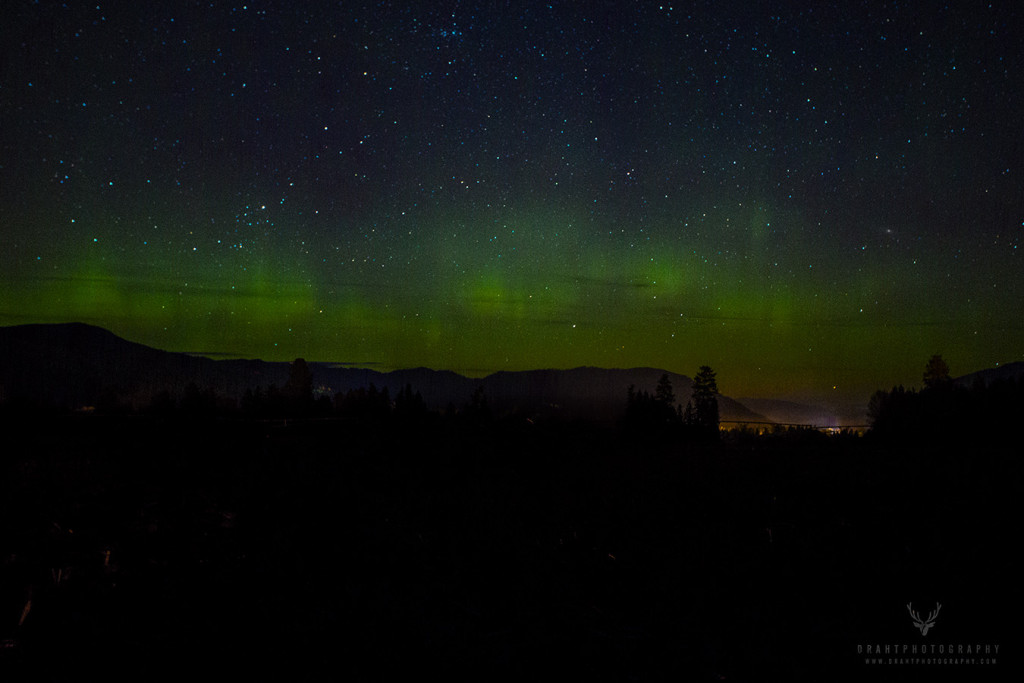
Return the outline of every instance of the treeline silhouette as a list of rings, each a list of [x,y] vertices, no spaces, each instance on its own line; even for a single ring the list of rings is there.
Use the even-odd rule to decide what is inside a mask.
[[[313,374],[305,361],[300,357],[290,364],[288,381],[282,386],[274,384],[247,389],[238,400],[192,382],[177,392],[165,388],[158,391],[139,408],[134,408],[112,384],[104,388],[95,404],[75,411],[108,416],[133,416],[199,420],[219,418],[255,419],[259,420],[340,418],[374,424],[397,422],[406,427],[436,423],[442,420],[462,426],[487,426],[495,420],[482,385],[460,403],[452,401],[442,410],[430,409],[420,391],[408,383],[393,395],[388,387],[378,387],[373,383],[331,395],[321,390],[315,391]],[[44,415],[65,412],[49,406],[18,401],[0,402],[0,411],[9,415],[27,414]]]
[[[667,373],[661,376],[653,394],[630,385],[627,390],[627,402],[622,424],[626,432],[633,435],[642,435],[649,439],[667,439],[674,438],[714,440],[720,435],[720,422],[716,373],[708,366],[702,366],[694,379],[692,395],[684,409],[677,401],[671,381]]]
[[[452,401],[443,409],[429,408],[420,391],[408,383],[394,394],[387,386],[377,387],[374,383],[332,394],[322,386],[316,387],[312,370],[302,357],[289,364],[289,377],[283,385],[271,384],[247,388],[239,398],[219,393],[216,389],[190,382],[183,388],[160,388],[147,400],[140,401],[123,393],[116,384],[104,385],[93,405],[82,406],[73,411],[108,416],[134,416],[185,419],[237,418],[270,420],[343,418],[377,423],[392,421],[413,424],[444,422],[461,426],[481,427],[507,421],[533,423],[537,420],[558,419],[538,417],[529,409],[503,411],[500,415],[493,411],[481,384],[461,402]],[[716,374],[710,367],[702,365],[694,380],[692,393],[684,408],[677,400],[669,374],[662,375],[652,393],[629,385],[618,425],[631,435],[653,442],[680,438],[697,440],[718,439],[720,423]],[[43,404],[9,400],[0,402],[0,412],[8,414],[57,414],[68,411]]]
[[[948,367],[940,355],[934,355],[928,362],[923,376],[924,386],[920,391],[899,385],[888,391],[880,390],[873,393],[868,406],[868,415],[871,425],[870,434],[876,438],[898,442],[912,442],[931,445],[1007,437],[1019,429],[1020,416],[1024,413],[1024,382],[1019,378],[1003,378],[987,382],[979,378],[970,386],[959,385],[950,378]]]
[[[117,384],[104,384],[93,404],[79,407],[74,412],[113,416],[136,416],[191,418],[237,417],[263,419],[344,417],[374,420],[393,417],[405,420],[420,420],[440,413],[429,410],[420,392],[408,384],[392,396],[387,387],[378,388],[373,384],[336,393],[332,396],[321,389],[314,392],[314,376],[305,360],[299,357],[289,365],[289,378],[283,385],[271,384],[248,389],[238,398],[220,393],[213,388],[190,382],[182,388],[161,388],[143,402],[129,398]],[[7,398],[0,396],[0,412],[9,415],[27,414],[44,416],[69,412],[49,403],[29,400],[22,397]],[[487,411],[481,388],[460,407],[450,406],[444,413],[483,416]]]

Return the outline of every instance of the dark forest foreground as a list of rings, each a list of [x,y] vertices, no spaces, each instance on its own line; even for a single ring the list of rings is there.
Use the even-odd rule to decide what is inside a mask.
[[[659,680],[973,680],[1011,677],[1019,663],[1021,460],[1016,446],[891,447],[868,438],[801,432],[768,437],[734,436],[703,443],[644,438],[593,425],[398,423],[357,421],[180,421],[130,417],[66,416],[5,421],[0,528],[0,668],[31,680],[151,679],[172,672],[280,680],[320,679],[326,671],[347,681],[428,675],[446,680],[540,679]],[[976,663],[866,664],[868,646],[999,644],[999,655],[973,655]],[[921,614],[943,605],[930,633],[923,637],[909,616],[908,602]]]

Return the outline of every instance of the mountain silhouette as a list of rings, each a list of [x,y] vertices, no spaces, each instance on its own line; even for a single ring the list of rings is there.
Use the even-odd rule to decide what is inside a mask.
[[[963,375],[954,379],[955,384],[969,389],[979,383],[988,386],[995,382],[1011,380],[1020,381],[1024,378],[1024,361],[1017,361],[994,367]]]
[[[246,391],[287,383],[290,363],[255,360],[217,360],[183,353],[163,351],[123,339],[105,329],[81,323],[24,325],[0,328],[0,401],[20,400],[67,409],[95,405],[105,393],[113,393],[129,407],[145,407],[161,390],[179,398],[190,384],[238,401]],[[309,362],[315,391],[330,396],[373,385],[393,396],[408,385],[421,394],[428,408],[439,410],[451,404],[461,406],[480,388],[495,414],[545,418],[614,420],[623,415],[629,386],[652,392],[665,371],[653,368],[611,369],[585,367],[563,370],[500,371],[483,378],[468,378],[451,371],[418,368],[385,372],[326,363]],[[762,421],[767,419],[727,396],[719,396],[722,420]],[[683,375],[667,373],[682,406],[689,398],[693,380]]]
[[[35,324],[0,328],[0,397],[7,400],[18,399],[68,408],[94,405],[105,392],[114,392],[126,403],[137,406],[149,401],[159,391],[165,390],[179,396],[191,382],[225,396],[240,396],[246,388],[272,384],[282,385],[288,378],[287,364],[258,361],[216,361],[183,353],[167,352],[125,340],[102,328],[80,323],[63,324]]]

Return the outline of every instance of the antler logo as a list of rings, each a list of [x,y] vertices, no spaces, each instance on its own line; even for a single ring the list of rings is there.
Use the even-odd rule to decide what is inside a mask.
[[[912,608],[912,603],[908,603],[907,607],[910,614],[914,621],[915,626],[920,630],[922,636],[926,636],[928,632],[935,624],[935,620],[937,617],[941,608],[941,604],[937,603],[936,609],[932,612],[930,614],[927,619],[922,620],[917,613]]]

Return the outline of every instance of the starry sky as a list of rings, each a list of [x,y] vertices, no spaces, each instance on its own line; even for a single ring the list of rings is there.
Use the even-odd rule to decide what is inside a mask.
[[[429,2],[93,2],[6,2],[0,38],[0,324],[85,321],[154,347],[225,357],[347,362],[383,370],[423,366],[477,376],[504,369],[654,366],[693,376],[700,365],[712,365],[724,394],[866,401],[875,388],[919,384],[927,357],[940,352],[956,375],[1024,358],[1024,165],[1023,12],[1016,3],[780,2]]]

